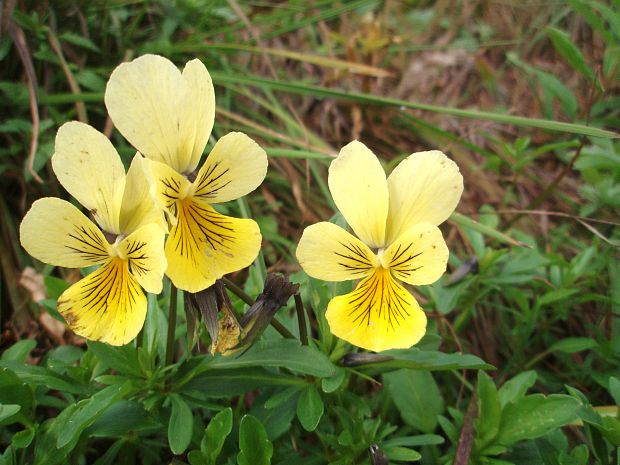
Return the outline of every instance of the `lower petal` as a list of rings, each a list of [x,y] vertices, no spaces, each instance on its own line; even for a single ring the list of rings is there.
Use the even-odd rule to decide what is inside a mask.
[[[247,267],[254,261],[259,252],[262,238],[257,223],[249,219],[238,219],[219,214],[207,203],[194,198],[187,198],[177,202],[178,223],[171,229],[165,248],[168,265],[166,273],[177,288],[192,292],[198,292],[210,286],[224,275]]]
[[[108,261],[105,265],[70,287],[60,297],[58,301],[58,309],[65,319],[72,330],[77,334],[90,340],[99,341],[118,346],[126,344],[133,340],[142,328],[146,315],[147,301],[137,281],[129,272],[128,261],[116,258]]]
[[[333,334],[359,347],[377,352],[397,348],[408,348],[417,343],[426,332],[426,316],[412,295],[402,286],[393,279],[388,270],[379,267],[372,275],[361,281],[352,293],[336,297],[329,302],[326,316]]]

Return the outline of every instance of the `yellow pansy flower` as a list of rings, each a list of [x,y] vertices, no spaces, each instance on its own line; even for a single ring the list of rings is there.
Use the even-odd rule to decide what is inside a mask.
[[[305,228],[296,252],[299,263],[309,276],[328,281],[361,280],[353,292],[333,298],[328,305],[326,316],[333,334],[357,346],[374,351],[410,347],[421,339],[426,329],[426,316],[414,298],[398,281],[414,285],[432,284],[445,272],[449,253],[438,225],[447,219],[456,207],[463,190],[463,179],[456,164],[439,151],[416,152],[403,160],[387,178],[378,158],[362,143],[355,141],[345,146],[330,166],[328,184],[336,205],[357,237],[336,225],[325,221]]]
[[[182,72],[170,61],[158,55],[144,55],[130,62],[119,65],[112,74],[106,87],[105,102],[111,118],[118,130],[141,154],[150,159],[160,199],[170,214],[172,225],[165,247],[168,264],[167,274],[176,287],[191,292],[197,292],[210,286],[223,275],[249,266],[258,254],[262,239],[257,223],[250,219],[239,219],[222,215],[213,208],[212,204],[234,200],[256,189],[265,177],[267,168],[266,152],[245,134],[237,132],[227,134],[218,140],[202,167],[194,174],[213,127],[215,108],[214,88],[209,73],[197,58],[188,62]]]
[[[70,287],[58,299],[58,309],[74,332],[83,337],[116,345],[123,345],[134,339],[142,327],[146,316],[147,302],[141,287],[152,293],[160,293],[166,264],[163,248],[166,224],[147,170],[146,161],[139,155],[135,156],[127,173],[116,150],[104,135],[88,125],[78,122],[63,124],[56,136],[52,166],[60,184],[90,212],[99,227],[71,203],[58,198],[43,198],[34,202],[20,225],[20,243],[28,253],[39,260],[57,266],[76,268],[98,265],[102,266]]]

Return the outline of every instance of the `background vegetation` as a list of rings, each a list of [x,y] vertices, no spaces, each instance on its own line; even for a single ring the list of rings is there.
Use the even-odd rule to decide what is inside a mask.
[[[239,2],[232,0],[49,2],[3,1],[0,28],[0,190],[1,313],[0,318],[0,464],[55,464],[263,463],[332,464],[436,463],[580,465],[620,463],[620,377],[620,299],[619,229],[620,189],[620,107],[620,2],[587,0],[549,1],[339,1]],[[266,182],[246,200],[225,206],[233,213],[258,219],[264,238],[263,254],[252,268],[229,278],[256,297],[268,271],[284,273],[300,284],[313,343],[306,347],[269,329],[258,344],[241,357],[215,358],[203,353],[209,338],[202,329],[196,348],[183,311],[178,316],[177,363],[163,367],[168,291],[149,300],[150,310],[141,343],[118,349],[84,341],[65,330],[55,310],[55,298],[81,275],[32,261],[19,246],[18,223],[34,199],[49,195],[67,198],[49,167],[57,127],[76,118],[107,133],[126,160],[134,153],[108,120],[102,100],[106,81],[116,64],[144,53],[160,53],[180,65],[197,56],[206,64],[214,79],[218,104],[214,137],[239,129],[259,141],[271,157]],[[331,337],[322,314],[330,297],[351,288],[317,282],[300,273],[293,251],[304,226],[333,217],[335,209],[326,186],[326,169],[340,147],[353,139],[360,139],[386,162],[388,170],[413,151],[438,148],[454,157],[465,177],[465,192],[458,211],[442,229],[451,250],[449,273],[434,285],[412,290],[430,315],[429,335],[413,350],[391,352],[389,361],[349,355],[355,349]],[[291,300],[277,318],[298,337],[298,324]]]

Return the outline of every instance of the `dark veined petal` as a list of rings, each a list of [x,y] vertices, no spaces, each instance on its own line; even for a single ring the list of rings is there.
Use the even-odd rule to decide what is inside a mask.
[[[333,334],[359,347],[378,352],[385,350],[399,348],[409,348],[420,340],[426,331],[426,316],[414,298],[406,289],[393,279],[389,271],[383,268],[377,268],[373,274],[361,281],[353,292],[336,297],[330,301],[326,314],[330,329]]]

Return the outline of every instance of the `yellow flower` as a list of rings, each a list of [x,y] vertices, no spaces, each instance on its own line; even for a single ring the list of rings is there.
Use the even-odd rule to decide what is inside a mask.
[[[239,198],[258,187],[266,175],[267,165],[266,153],[249,137],[241,133],[230,133],[218,140],[202,167],[194,174],[213,127],[215,108],[214,90],[210,76],[204,65],[197,59],[188,62],[182,72],[167,59],[154,55],[144,55],[130,62],[119,65],[110,77],[105,94],[105,102],[111,118],[122,135],[146,157],[150,159],[160,199],[170,214],[172,227],[165,246],[168,268],[166,273],[178,288],[195,293],[210,286],[223,275],[249,266],[257,256],[261,245],[261,235],[257,224],[253,220],[232,218],[219,213],[210,205]]]
[[[400,163],[387,179],[378,159],[367,147],[357,140],[344,147],[329,168],[329,188],[337,206],[358,238],[333,223],[321,222],[306,228],[297,249],[297,257],[302,267],[309,276],[328,281],[361,280],[353,292],[333,298],[329,303],[326,315],[331,331],[337,336],[357,346],[374,351],[410,347],[421,339],[426,329],[426,317],[415,299],[397,280],[414,285],[432,284],[445,272],[449,253],[440,231],[437,226],[448,218],[458,204],[463,188],[462,177],[456,164],[439,151],[414,153]]]
[[[58,309],[72,329],[81,336],[115,345],[123,345],[133,340],[142,327],[145,319],[147,304],[142,288],[153,293],[161,293],[163,276],[166,264],[163,248],[166,224],[156,199],[154,189],[145,170],[145,160],[139,155],[135,156],[127,173],[116,150],[105,136],[90,126],[77,122],[69,122],[60,127],[56,139],[52,165],[60,184],[90,212],[101,229],[72,204],[62,199],[48,197],[35,201],[20,225],[20,242],[28,253],[39,260],[57,266],[79,268],[97,265],[101,267],[67,289],[58,299]]]

